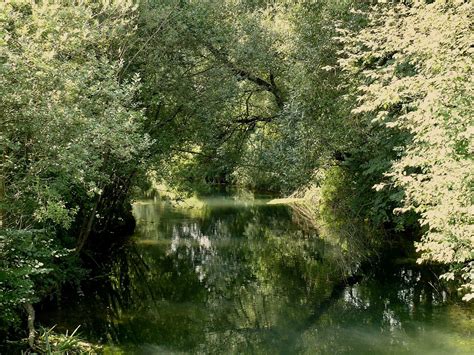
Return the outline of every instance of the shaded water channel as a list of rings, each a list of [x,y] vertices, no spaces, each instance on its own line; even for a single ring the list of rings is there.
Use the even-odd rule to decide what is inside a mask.
[[[447,301],[447,296],[438,286],[434,274],[425,268],[397,263],[371,264],[363,261],[364,242],[342,243],[322,239],[316,231],[301,223],[299,216],[287,206],[267,204],[268,198],[242,199],[231,196],[216,196],[201,200],[200,206],[176,208],[157,200],[138,201],[133,208],[138,223],[135,235],[126,245],[114,251],[110,262],[103,267],[103,273],[85,284],[81,291],[63,295],[58,307],[39,313],[42,324],[57,324],[57,330],[73,329],[80,324],[83,337],[90,341],[106,344],[106,352],[132,354],[167,354],[190,353],[215,354],[333,354],[337,353],[360,354],[467,354],[474,348],[473,312],[466,305]],[[349,278],[355,273],[364,275],[360,279]]]

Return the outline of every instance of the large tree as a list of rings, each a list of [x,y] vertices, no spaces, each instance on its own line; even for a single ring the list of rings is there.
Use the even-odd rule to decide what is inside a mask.
[[[417,245],[421,262],[426,261],[452,265],[452,271],[443,276],[448,279],[456,278],[461,281],[465,301],[474,298],[474,237],[472,203],[473,165],[472,159],[473,147],[472,126],[474,90],[473,30],[474,8],[471,1],[414,1],[409,4],[381,4],[368,14],[370,26],[352,36],[345,36],[346,57],[340,61],[351,77],[357,80],[358,104],[353,111],[354,116],[367,121],[374,131],[379,147],[391,146],[393,158],[385,154],[384,177],[373,187],[379,191],[402,190],[401,205],[393,211],[396,215],[414,211],[423,230],[421,241]],[[399,136],[398,144],[389,143]]]
[[[103,212],[129,184],[130,175],[139,168],[140,160],[149,146],[149,140],[143,129],[144,115],[134,102],[139,83],[138,77],[121,78],[124,50],[134,33],[134,20],[136,8],[130,1],[72,1],[36,2],[21,0],[8,0],[0,4],[0,142],[0,254],[1,258],[0,301],[2,316],[11,321],[12,310],[21,304],[28,305],[69,277],[67,267],[58,267],[58,260],[66,255],[64,247],[80,252],[95,225],[107,217]]]

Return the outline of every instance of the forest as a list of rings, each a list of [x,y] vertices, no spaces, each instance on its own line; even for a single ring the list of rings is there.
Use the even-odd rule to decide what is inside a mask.
[[[319,197],[305,202],[329,230],[351,238],[355,224],[380,245],[397,239],[414,251],[418,265],[435,265],[437,280],[464,304],[474,300],[473,120],[474,112],[474,4],[469,0],[22,0],[0,0],[0,339],[0,353],[6,342],[28,339],[24,349],[41,352],[35,308],[64,288],[79,288],[93,268],[90,259],[134,231],[136,222],[132,214],[132,204],[140,193],[163,185],[181,199],[205,193],[217,185],[280,197],[304,200],[309,191]]]

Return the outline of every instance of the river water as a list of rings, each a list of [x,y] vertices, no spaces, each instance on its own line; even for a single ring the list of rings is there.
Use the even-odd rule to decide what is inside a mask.
[[[364,258],[367,245],[364,241],[344,241],[324,238],[313,228],[304,223],[301,215],[287,206],[267,204],[268,198],[245,198],[227,195],[205,198],[190,206],[175,207],[155,199],[139,201],[133,206],[138,228],[129,242],[113,251],[109,262],[96,261],[102,271],[76,291],[66,292],[56,306],[38,312],[41,323],[55,326],[58,331],[72,330],[80,325],[81,336],[89,341],[104,344],[106,353],[121,354],[367,354],[470,354],[474,348],[474,316],[472,308],[460,302],[453,302],[442,288],[431,270],[413,264],[401,262],[376,262],[374,257]]]

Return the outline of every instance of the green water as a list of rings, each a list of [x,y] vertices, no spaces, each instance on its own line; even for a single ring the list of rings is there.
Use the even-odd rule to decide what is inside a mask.
[[[139,201],[133,208],[138,223],[135,235],[126,245],[112,251],[110,261],[96,260],[102,271],[76,292],[65,293],[57,306],[38,312],[42,324],[57,325],[57,330],[73,329],[80,324],[83,337],[90,341],[105,344],[107,353],[144,354],[179,354],[184,353],[219,354],[469,354],[474,348],[474,324],[472,308],[462,304],[451,302],[431,270],[414,265],[375,261],[374,254],[368,257],[370,245],[364,238],[343,243],[325,240],[303,222],[301,215],[284,206],[266,205],[267,199],[243,200],[228,196],[207,198],[196,208],[174,208],[168,204],[152,200]],[[348,276],[355,274],[362,276],[355,279]]]

